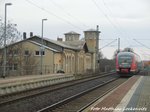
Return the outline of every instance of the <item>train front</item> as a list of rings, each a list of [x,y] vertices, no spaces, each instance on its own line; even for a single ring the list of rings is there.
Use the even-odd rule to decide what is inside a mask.
[[[117,73],[122,74],[126,74],[127,75],[128,74],[129,76],[131,68],[133,59],[133,57],[132,53],[128,52],[121,52],[117,54],[116,59],[116,69]]]

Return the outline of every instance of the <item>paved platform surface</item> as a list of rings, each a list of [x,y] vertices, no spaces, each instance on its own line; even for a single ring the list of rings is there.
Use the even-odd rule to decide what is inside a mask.
[[[48,74],[44,75],[45,74],[41,75],[28,75],[20,76],[16,76],[10,77],[0,78],[0,85],[10,83],[18,82],[28,80],[39,79],[51,77],[52,78],[58,77],[65,76],[65,74]]]
[[[62,74],[49,74],[47,75],[36,75],[20,76],[12,77],[0,78],[0,96],[6,95],[7,94],[11,94],[17,92],[29,90],[35,88],[37,88],[51,85],[64,82],[73,80],[76,78],[72,75]]]
[[[124,83],[114,90],[100,99],[84,111],[85,112],[150,112],[150,76],[134,76],[132,77]]]

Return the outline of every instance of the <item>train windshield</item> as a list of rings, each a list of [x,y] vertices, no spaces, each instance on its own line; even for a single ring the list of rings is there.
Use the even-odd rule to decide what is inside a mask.
[[[123,56],[119,56],[119,64],[131,64],[132,62],[132,56],[128,55],[121,55]]]

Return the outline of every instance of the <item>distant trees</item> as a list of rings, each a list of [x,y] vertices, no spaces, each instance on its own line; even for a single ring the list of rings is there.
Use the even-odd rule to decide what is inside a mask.
[[[119,49],[115,50],[113,55],[113,59],[114,61],[116,57],[119,52],[118,50]]]
[[[112,59],[110,59],[104,58],[100,60],[100,71],[103,72],[108,72],[115,69],[115,61]]]
[[[143,61],[144,67],[145,69],[149,70],[150,68],[150,61]]]
[[[124,50],[122,51],[127,52],[133,52],[135,51],[131,48],[124,48]]]
[[[100,51],[99,50],[98,57],[99,59],[103,59],[104,57],[102,52]]]
[[[102,72],[108,72],[115,69],[115,63],[114,59],[108,59],[104,57],[102,52],[99,52],[99,70]]]

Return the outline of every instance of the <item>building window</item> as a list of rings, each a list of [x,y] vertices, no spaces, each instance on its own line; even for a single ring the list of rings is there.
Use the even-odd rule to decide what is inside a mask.
[[[9,70],[13,70],[13,65],[9,65]]]
[[[13,53],[14,53],[14,56],[17,56],[19,54],[18,50],[15,49]]]
[[[9,70],[17,70],[18,68],[18,64],[14,63],[16,64],[10,64],[9,66]]]
[[[39,51],[35,51],[35,55],[38,56],[40,55],[40,52]]]
[[[25,50],[24,54],[25,56],[29,56],[29,50]]]
[[[18,64],[14,64],[14,70],[17,70],[18,68]]]
[[[35,55],[37,56],[41,56],[41,51],[35,51]],[[42,51],[42,55],[45,55],[45,51]]]
[[[7,55],[10,56],[17,56],[22,52],[18,49],[7,49]]]
[[[45,55],[45,51],[42,51],[42,55]]]

